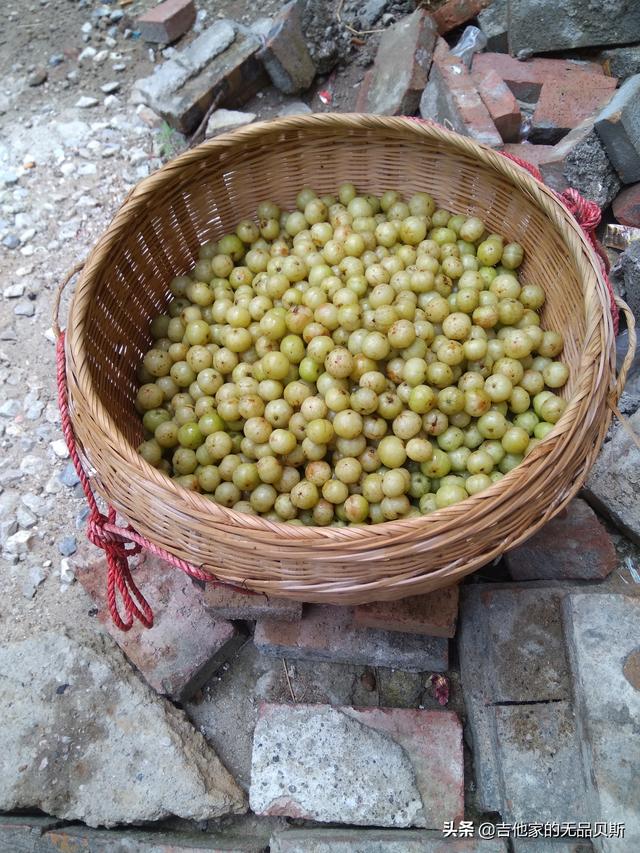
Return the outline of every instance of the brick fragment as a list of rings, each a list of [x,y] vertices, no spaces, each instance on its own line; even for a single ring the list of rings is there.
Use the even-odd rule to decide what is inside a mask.
[[[516,142],[519,137],[522,117],[516,98],[506,84],[495,71],[491,70],[484,75],[478,87],[479,94],[487,109],[491,118],[502,138],[506,142]]]
[[[427,85],[420,100],[420,113],[423,119],[431,119],[450,126],[459,133],[471,137],[477,142],[495,147],[502,146],[502,140],[491,118],[465,65],[460,59],[449,52],[447,44],[443,39],[439,39]]]
[[[297,0],[292,0],[281,11],[275,19],[274,24],[267,37],[265,45],[260,56],[274,85],[286,94],[299,94],[310,86],[316,73],[316,69],[303,35],[300,16],[300,7]]]
[[[540,169],[545,182],[554,189],[561,192],[570,187],[577,189],[585,198],[595,202],[601,207],[607,207],[619,191],[621,183],[594,128],[592,119],[587,119],[575,128],[551,149],[540,164]]]
[[[144,40],[153,43],[169,44],[175,41],[187,32],[194,24],[196,17],[196,10],[194,0],[165,0],[162,3],[146,12],[137,19],[137,26]]]
[[[616,197],[613,203],[613,212],[616,219],[620,224],[636,227],[640,227],[640,183],[628,187]]]
[[[217,618],[235,620],[254,620],[267,618],[290,622],[299,620],[302,615],[302,604],[296,601],[278,598],[273,598],[263,594],[247,595],[226,587],[217,587],[207,584],[202,594],[203,603]]]
[[[254,735],[250,797],[251,809],[258,814],[282,815],[322,821],[393,827],[415,826],[441,829],[444,820],[456,820],[463,814],[463,780],[462,733],[459,719],[454,712],[407,709],[334,707],[327,705],[281,705],[264,703],[261,708]]]
[[[573,82],[562,78],[545,81],[532,118],[531,141],[545,143],[556,143],[572,129],[593,116],[609,102],[615,91],[617,81],[613,78],[594,74],[590,80]]]
[[[588,85],[592,83],[592,75],[604,76],[603,68],[599,63],[557,59],[537,58],[526,61],[519,61],[507,54],[497,53],[478,53],[473,56],[472,75],[477,85],[485,73],[493,70],[505,81],[517,99],[531,103],[537,102],[543,83],[549,80]]]
[[[576,499],[525,543],[508,552],[505,557],[510,574],[516,581],[535,580],[601,580],[610,574],[617,565],[616,552],[611,538],[589,505],[584,500]]]
[[[98,619],[153,689],[178,701],[183,701],[193,694],[221,665],[233,655],[244,639],[238,628],[229,622],[215,618],[203,606],[199,591],[186,575],[158,559],[146,554],[132,575],[147,599],[154,613],[154,626],[148,630],[136,621],[128,632],[122,632],[112,622],[106,601],[107,579],[106,561],[87,558],[83,567],[75,570],[77,578],[98,609]]]
[[[199,853],[265,853],[268,843],[257,838],[234,832],[197,833],[197,835],[158,830],[103,830],[71,825],[63,828],[52,830],[42,836],[34,853],[117,853]],[[12,853],[23,853],[23,848],[5,848]],[[27,848],[24,853],[32,853]],[[0,846],[3,837],[0,833]]]
[[[448,0],[433,13],[433,17],[436,22],[439,34],[442,35],[476,17],[480,12],[491,4],[491,0]]]
[[[626,80],[597,118],[595,123],[595,127],[608,155],[623,183],[628,184],[640,181],[640,73]]]
[[[266,654],[305,660],[322,660],[393,668],[416,672],[425,671],[445,671],[448,665],[448,643],[444,638],[428,637],[360,627],[353,622],[353,612],[351,608],[326,605],[310,605],[304,609],[302,620],[293,623],[270,619],[257,621],[254,637],[254,642],[259,650]]]
[[[361,86],[356,105],[356,111],[386,115],[411,115],[417,111],[421,93],[426,85],[436,39],[436,28],[432,17],[423,9],[417,9],[414,13],[402,19],[385,31],[382,36],[373,68],[366,74]]]
[[[533,165],[537,168],[547,159],[554,150],[554,146],[548,145],[540,145],[528,143],[517,143],[515,144],[507,144],[502,147],[503,152],[511,154]]]
[[[502,839],[483,840],[475,838],[463,838],[443,840],[442,832],[425,830],[337,829],[312,828],[314,829],[290,829],[273,835],[270,842],[270,853],[353,853],[424,853],[507,853],[506,842]],[[568,853],[568,850],[558,849],[554,845],[553,853]],[[535,848],[530,853],[549,853]],[[569,853],[578,853],[575,849]]]
[[[354,611],[354,624],[364,627],[430,636],[451,637],[455,635],[458,610],[459,589],[458,584],[429,593],[394,601],[377,602],[356,607]]]

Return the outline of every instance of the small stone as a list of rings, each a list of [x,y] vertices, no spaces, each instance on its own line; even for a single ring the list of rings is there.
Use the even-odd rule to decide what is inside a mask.
[[[207,139],[222,133],[231,131],[252,122],[257,118],[255,113],[235,111],[223,109],[217,109],[211,116],[207,124],[205,135]]]
[[[115,95],[109,95],[104,99],[103,103],[105,107],[110,110],[116,108],[121,102],[119,98]]]
[[[66,586],[72,585],[76,578],[75,569],[71,563],[67,558],[63,558],[60,562],[60,570],[59,572],[61,583]]]
[[[77,541],[75,537],[71,536],[67,536],[58,542],[58,552],[64,557],[72,556],[77,550]]]
[[[11,518],[0,521],[0,545],[4,550],[8,539],[14,535],[18,530],[18,523],[17,518]]]
[[[64,485],[70,488],[72,488],[77,485],[80,481],[72,462],[69,462],[58,476],[58,480]]]
[[[306,104],[304,102],[298,101],[283,106],[279,113],[279,116],[295,115],[299,115],[312,113],[312,109]]]
[[[69,458],[69,451],[65,439],[58,439],[50,443],[51,447],[56,457],[63,460]]]
[[[136,113],[142,122],[152,129],[156,129],[161,127],[163,123],[163,119],[155,112],[145,105],[141,104],[136,109]]]
[[[4,289],[3,294],[4,298],[7,299],[19,298],[23,296],[25,291],[25,285],[21,283],[17,283],[8,287]]]
[[[12,234],[8,234],[3,238],[2,243],[6,248],[11,249],[17,249],[20,245],[20,241],[18,237]]]
[[[63,63],[65,58],[63,54],[54,54],[50,56],[48,62],[51,67],[55,67]]]
[[[13,398],[9,398],[0,405],[0,417],[11,418],[15,417],[20,412],[21,408],[19,401]]]
[[[81,31],[84,34],[90,34],[92,31],[92,24],[88,21],[82,24]]]
[[[36,308],[34,301],[28,300],[22,300],[18,302],[14,308],[14,314],[18,316],[30,317],[34,316]]]
[[[87,60],[93,59],[97,53],[96,49],[90,46],[86,46],[78,56],[78,62],[81,64]]]
[[[0,172],[0,183],[4,186],[12,186],[18,183],[19,177],[15,172],[8,170]]]
[[[46,68],[42,67],[37,67],[34,71],[30,73],[27,79],[27,82],[30,87],[34,87],[42,85],[46,81],[48,77],[48,72]]]
[[[32,549],[33,543],[33,534],[28,530],[19,530],[8,538],[4,547],[7,552],[11,554],[20,555],[28,553]]]
[[[16,519],[19,525],[23,529],[31,529],[37,522],[37,517],[25,506],[19,506],[16,512]]]
[[[95,54],[92,59],[93,63],[99,65],[104,63],[109,57],[109,50],[102,50]]]
[[[47,579],[47,574],[42,567],[30,567],[27,577],[22,586],[22,593],[25,598],[32,599],[35,595],[39,586]]]
[[[111,81],[100,86],[102,92],[106,94],[112,94],[116,92],[120,89],[121,85],[120,81]]]
[[[84,109],[90,108],[95,106],[99,103],[98,99],[93,97],[87,96],[81,96],[78,100],[75,105],[77,108]]]

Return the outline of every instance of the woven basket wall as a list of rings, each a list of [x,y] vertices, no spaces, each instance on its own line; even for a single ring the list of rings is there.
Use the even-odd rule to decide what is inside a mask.
[[[141,183],[131,193],[87,261],[72,302],[67,331],[67,361],[72,420],[96,488],[142,534],[174,554],[229,581],[278,596],[346,604],[403,597],[450,584],[531,535],[574,497],[595,457],[609,423],[607,397],[615,389],[613,332],[606,288],[595,257],[574,220],[549,190],[501,155],[442,129],[401,118],[327,114],[293,117],[255,125],[218,138],[184,154]],[[571,401],[556,428],[521,464],[492,487],[456,505],[424,517],[377,525],[342,528],[310,528],[276,523],[221,507],[180,487],[144,462],[134,449],[144,436],[133,402],[137,387],[135,369],[151,343],[150,320],[168,305],[170,278],[191,271],[199,246],[233,228],[239,219],[253,215],[258,202],[269,198],[287,209],[303,185],[327,194],[348,179],[360,189],[378,194],[391,187],[407,195],[425,190],[450,211],[481,216],[489,228],[523,244],[526,254],[522,279],[543,284],[547,296],[542,325],[564,331],[564,358],[572,373],[563,394]]]

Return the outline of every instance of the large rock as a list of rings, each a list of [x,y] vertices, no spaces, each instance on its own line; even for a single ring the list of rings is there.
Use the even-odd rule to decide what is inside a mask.
[[[182,712],[158,697],[137,677],[108,637],[80,634],[46,633],[0,647],[0,810],[38,809],[68,820],[80,820],[93,827],[162,819],[171,815],[197,820],[246,811],[243,793],[199,732],[192,728]]]
[[[593,840],[597,850],[620,853],[640,849],[640,707],[640,598],[616,594],[600,595],[576,594],[565,598],[563,609],[569,656],[573,676],[577,721],[586,772],[588,798],[595,820],[620,822],[624,828],[624,838],[599,838]]]
[[[633,241],[629,246],[618,258],[611,271],[611,277],[613,281],[619,288],[635,316],[636,322],[640,322],[640,241]]]
[[[594,507],[604,513],[634,541],[640,545],[640,451],[629,433],[623,426],[619,424],[612,439],[602,449],[600,455],[592,469],[586,485],[585,496]],[[640,435],[640,410],[629,419],[629,425],[636,435]]]
[[[455,820],[462,816],[463,808],[461,726],[453,712],[378,708],[360,709],[322,705],[287,705],[263,704],[255,731],[250,795],[251,807],[258,814],[282,815],[351,824],[399,827],[415,826],[441,828],[444,820]]]
[[[595,128],[606,150],[608,155],[623,183],[628,184],[640,181],[640,73],[626,80],[607,105],[602,110],[595,120]],[[638,5],[638,15],[640,15],[640,5]]]
[[[335,13],[334,4],[327,2],[317,2],[317,0],[298,0],[301,9],[302,23],[302,29],[313,61],[319,74],[328,73],[342,59],[346,59],[350,48],[351,38],[350,32],[340,24]]]
[[[583,0],[564,0],[560,3],[555,0],[508,0],[508,32],[510,52],[515,56],[524,51],[528,55],[532,54],[594,46],[632,43],[640,41],[640,4],[623,0],[601,0],[596,4],[588,3]]]

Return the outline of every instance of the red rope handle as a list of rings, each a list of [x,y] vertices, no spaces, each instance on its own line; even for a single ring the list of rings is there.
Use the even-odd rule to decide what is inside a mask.
[[[128,525],[123,527],[116,524],[116,510],[109,506],[107,516],[99,510],[94,493],[78,452],[69,411],[64,341],[65,335],[62,331],[56,343],[56,358],[58,398],[63,433],[73,464],[81,483],[90,510],[87,525],[87,539],[105,552],[108,566],[107,587],[107,598],[110,615],[115,625],[122,631],[130,631],[135,618],[147,628],[152,628],[154,621],[152,609],[137,586],[131,574],[128,559],[145,549],[197,580],[212,584],[216,587],[225,586],[243,594],[256,595],[254,591],[221,581],[209,573],[192,565],[151,542]],[[118,591],[126,615],[124,619],[120,615],[117,594]]]

